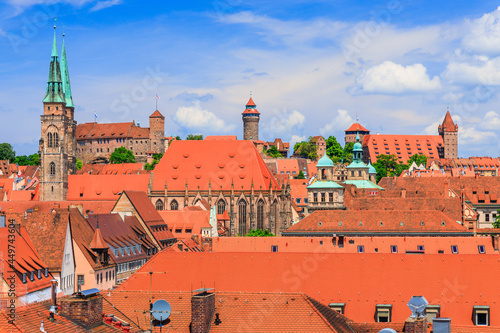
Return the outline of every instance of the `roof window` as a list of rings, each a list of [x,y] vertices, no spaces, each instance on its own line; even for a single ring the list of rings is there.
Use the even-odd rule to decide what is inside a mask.
[[[483,245],[478,245],[478,250],[480,254],[485,254],[485,246]]]
[[[424,245],[418,245],[417,248],[418,251],[424,251]]]
[[[458,246],[456,245],[452,245],[451,248],[451,252],[454,254],[458,254]]]
[[[474,325],[481,326],[489,326],[490,324],[490,307],[488,306],[474,306],[473,309],[473,315]]]
[[[398,252],[397,247],[397,245],[391,245],[391,253],[397,253]]]
[[[422,220],[420,223],[421,226],[424,226],[425,224]]]
[[[358,245],[358,253],[364,253],[364,245]]]

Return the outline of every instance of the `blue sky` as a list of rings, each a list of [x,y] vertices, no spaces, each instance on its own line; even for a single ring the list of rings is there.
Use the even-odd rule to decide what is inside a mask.
[[[253,0],[174,1],[80,0],[8,0],[0,2],[0,110],[4,124],[0,133],[0,142],[11,142],[18,154],[30,154],[37,151],[40,132],[39,118],[46,86],[51,48],[53,17],[57,17],[58,47],[62,44],[62,31],[66,33],[67,53],[77,122],[91,122],[96,112],[99,122],[135,121],[148,127],[148,116],[154,111],[156,94],[160,95],[159,108],[166,118],[166,135],[184,135],[193,133],[242,135],[241,113],[251,90],[261,116],[261,139],[271,140],[277,137],[294,142],[312,135],[335,135],[343,144],[343,132],[356,118],[373,133],[400,134],[437,134],[437,126],[448,108],[459,126],[459,156],[499,156],[500,114],[499,102],[500,70],[500,11],[494,1],[346,1],[309,0],[269,1]]]

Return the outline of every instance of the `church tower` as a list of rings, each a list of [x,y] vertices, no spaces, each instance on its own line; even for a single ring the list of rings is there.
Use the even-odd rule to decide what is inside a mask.
[[[250,97],[245,110],[242,114],[243,124],[243,140],[259,140],[258,134],[259,132],[259,127],[260,113],[257,111],[256,106],[251,97]]]
[[[443,158],[458,158],[458,127],[453,121],[448,110],[442,124],[438,128],[439,135],[443,138],[444,147],[444,151]]]
[[[76,170],[75,164],[76,160],[75,156],[76,144],[75,133],[76,123],[74,120],[74,107],[72,99],[65,50],[63,47],[63,54],[61,65],[59,62],[56,39],[56,28],[54,25],[54,35],[47,88],[46,94],[43,100],[44,112],[41,118],[41,137],[39,141],[40,169],[40,200],[45,201],[59,201],[66,200],[68,188],[68,174]]]

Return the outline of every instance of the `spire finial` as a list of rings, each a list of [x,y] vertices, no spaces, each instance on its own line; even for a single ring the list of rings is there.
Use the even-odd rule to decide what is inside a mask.
[[[252,97],[252,91],[250,91],[250,97]]]

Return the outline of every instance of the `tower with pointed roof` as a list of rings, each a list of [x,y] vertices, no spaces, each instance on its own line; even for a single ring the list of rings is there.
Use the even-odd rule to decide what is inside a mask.
[[[65,47],[63,46],[61,63],[58,56],[55,25],[54,26],[54,35],[46,94],[43,100],[44,112],[41,116],[41,137],[39,141],[40,169],[40,201],[59,201],[66,200],[68,187],[68,174],[76,171],[76,156],[75,158],[76,144],[75,134],[76,124],[74,117],[74,107],[72,99],[66,56]]]
[[[157,110],[149,116],[149,129],[150,143],[151,147],[150,151],[155,154],[164,153],[165,151],[165,117]]]
[[[458,158],[458,126],[453,121],[448,110],[442,124],[438,128],[439,135],[443,138],[444,149],[443,156],[445,158]]]
[[[252,97],[250,97],[245,110],[242,114],[243,124],[243,140],[259,140],[259,127],[260,113],[256,110],[256,105],[253,101]]]
[[[359,136],[360,140],[360,142],[363,142],[365,136],[370,134],[370,131],[357,122],[352,124],[349,128],[345,130],[345,142],[346,144],[351,142],[355,143],[356,141],[356,137]]]

